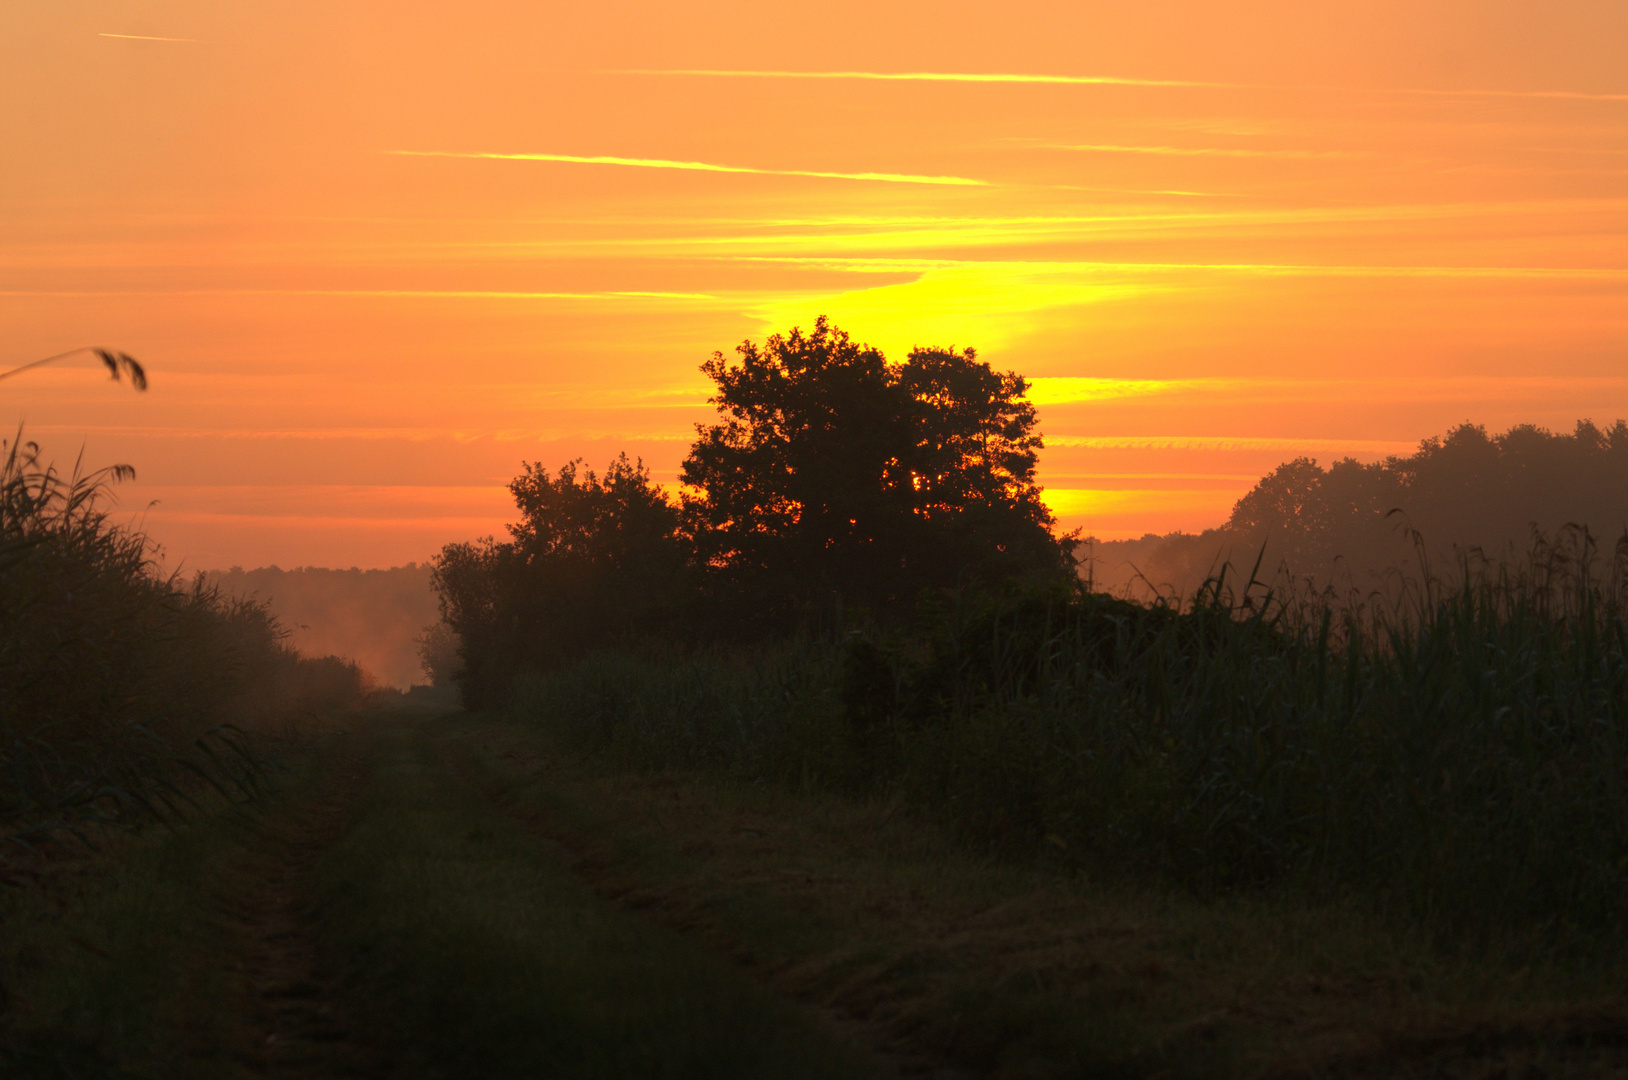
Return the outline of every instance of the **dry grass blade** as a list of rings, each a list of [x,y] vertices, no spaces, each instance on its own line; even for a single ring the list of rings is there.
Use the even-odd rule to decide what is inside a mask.
[[[114,381],[118,381],[122,375],[127,376],[135,390],[143,391],[147,390],[147,377],[143,366],[128,354],[95,346],[83,346],[16,367],[0,373],[0,381],[33,369],[88,352],[97,356],[108,369]]]

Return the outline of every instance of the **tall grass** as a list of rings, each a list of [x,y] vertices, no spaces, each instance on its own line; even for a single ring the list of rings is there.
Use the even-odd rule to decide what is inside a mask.
[[[0,857],[27,849],[91,822],[184,816],[203,791],[239,800],[256,797],[265,779],[246,734],[269,717],[320,700],[332,701],[359,692],[359,672],[339,661],[306,662],[284,647],[280,628],[262,605],[224,598],[198,581],[190,583],[157,572],[146,536],[113,522],[106,507],[109,488],[132,475],[128,467],[64,473],[43,458],[38,446],[18,439],[0,445],[0,821]]]
[[[1522,563],[1491,565],[1464,558],[1452,578],[1403,583],[1388,596],[1334,597],[1213,578],[1189,603],[1143,606],[1099,595],[1063,593],[951,605],[932,632],[913,638],[778,643],[753,650],[644,658],[604,655],[518,688],[516,705],[580,744],[651,766],[702,767],[756,782],[795,783],[902,794],[988,847],[1067,861],[1093,874],[1135,877],[1208,893],[1278,887],[1326,900],[1354,899],[1448,938],[1586,951],[1623,940],[1628,872],[1628,547],[1602,560],[1585,532],[1539,542]]]

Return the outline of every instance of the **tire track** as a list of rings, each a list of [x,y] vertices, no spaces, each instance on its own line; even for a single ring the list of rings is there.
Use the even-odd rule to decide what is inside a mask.
[[[683,906],[657,903],[621,873],[615,863],[591,851],[578,851],[563,840],[539,808],[498,791],[493,784],[494,777],[478,763],[467,745],[447,740],[444,765],[458,780],[477,792],[506,817],[527,830],[593,891],[601,901],[638,914],[700,943],[766,994],[791,1001],[837,1041],[863,1050],[886,1076],[906,1080],[968,1080],[980,1074],[902,1036],[863,1010],[848,1008],[798,987],[784,985],[775,972],[732,949],[727,933],[721,933],[719,926],[684,917]]]

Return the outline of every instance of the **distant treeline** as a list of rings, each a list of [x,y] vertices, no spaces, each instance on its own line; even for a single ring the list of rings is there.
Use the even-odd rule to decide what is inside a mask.
[[[1464,424],[1422,442],[1417,452],[1365,465],[1348,457],[1325,468],[1305,457],[1282,464],[1239,500],[1225,526],[1195,534],[1147,535],[1138,540],[1088,543],[1081,549],[1082,570],[1106,591],[1189,596],[1224,560],[1247,573],[1260,557],[1263,577],[1279,580],[1285,572],[1318,584],[1367,590],[1384,587],[1388,574],[1453,576],[1459,557],[1496,562],[1527,551],[1537,532],[1552,538],[1569,525],[1584,527],[1607,548],[1628,528],[1628,424],[1620,420],[1606,430],[1581,420],[1570,435],[1523,423],[1495,436],[1479,425]]]
[[[206,573],[207,582],[229,596],[261,601],[289,632],[289,643],[308,656],[341,655],[353,659],[376,683],[403,688],[428,681],[421,664],[419,639],[427,627],[439,621],[436,595],[431,588],[429,564],[412,563],[388,569],[262,568],[246,570],[240,567]]]
[[[774,634],[821,619],[907,620],[926,597],[1011,583],[1072,580],[1072,538],[1058,538],[1034,477],[1040,440],[1022,376],[996,371],[969,350],[915,349],[903,363],[890,364],[878,350],[853,341],[821,318],[812,329],[739,346],[735,363],[718,353],[701,368],[714,384],[718,423],[701,426],[681,471],[687,493],[675,500],[653,482],[643,464],[619,457],[602,476],[571,462],[554,472],[533,463],[510,486],[521,514],[507,540],[448,545],[435,562],[434,576],[447,621],[462,641],[465,698],[474,704],[500,697],[515,676],[556,666],[596,648],[653,640],[679,641]]]

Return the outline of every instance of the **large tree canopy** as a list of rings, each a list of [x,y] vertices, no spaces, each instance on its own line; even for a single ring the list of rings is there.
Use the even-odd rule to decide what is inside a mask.
[[[911,600],[919,589],[1064,569],[1072,543],[1052,537],[1054,520],[1041,502],[1035,478],[1036,453],[1042,446],[1024,379],[978,361],[973,350],[915,349],[903,364],[889,364],[879,350],[856,343],[821,317],[812,329],[739,345],[735,363],[719,352],[701,368],[715,384],[719,423],[698,426],[698,438],[683,466],[682,479],[695,493],[685,503],[702,560],[776,599],[804,599],[839,593],[850,599],[888,603]]]

